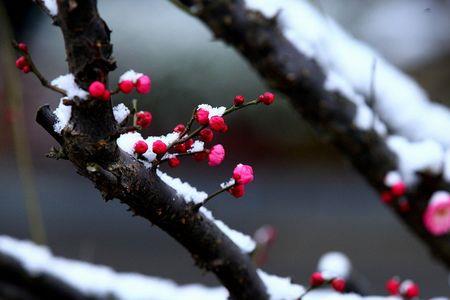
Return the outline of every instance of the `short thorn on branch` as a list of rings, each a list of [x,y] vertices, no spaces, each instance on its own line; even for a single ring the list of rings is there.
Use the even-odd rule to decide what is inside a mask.
[[[54,91],[63,95],[63,96],[67,96],[67,91],[51,84],[40,72],[35,65],[29,53],[27,45],[24,43],[17,43],[16,41],[12,41],[12,45],[18,52],[22,54],[16,61],[16,67],[22,71],[23,73],[27,73],[32,72],[38,78],[42,85]]]

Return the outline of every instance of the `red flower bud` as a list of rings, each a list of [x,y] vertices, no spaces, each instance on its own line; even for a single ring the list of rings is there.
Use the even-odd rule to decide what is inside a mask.
[[[400,282],[398,278],[394,277],[390,279],[386,282],[386,289],[390,295],[397,295],[399,294]]]
[[[208,115],[209,117],[209,112],[207,110],[203,109],[199,109],[196,111],[195,118],[200,125],[207,125],[209,122]]]
[[[410,283],[405,289],[403,295],[408,299],[414,298],[419,296],[420,292],[418,285],[414,283]]]
[[[136,125],[137,125],[143,128],[147,128],[151,123],[152,119],[152,116],[150,112],[145,111],[141,111],[137,113],[136,114]]]
[[[146,142],[142,140],[135,143],[134,148],[135,153],[139,154],[143,154],[148,150],[148,146]]]
[[[127,94],[131,93],[134,87],[133,81],[129,80],[125,80],[118,83],[119,90],[124,93]]]
[[[385,191],[381,193],[381,198],[382,202],[387,204],[392,203],[392,202],[394,198],[394,197],[390,191]]]
[[[29,66],[27,65],[22,68],[23,73],[25,73],[25,74],[30,72],[31,70]]]
[[[180,165],[180,161],[177,157],[173,157],[169,159],[168,162],[169,166],[173,168],[178,167]]]
[[[404,182],[400,181],[391,186],[391,190],[392,194],[397,197],[399,197],[403,196],[406,192],[406,186]]]
[[[338,292],[344,292],[346,284],[345,280],[341,278],[336,278],[332,280],[331,284],[333,288],[334,289]]]
[[[219,132],[225,132],[229,129],[228,128],[223,118],[219,116],[214,116],[209,120],[209,124],[212,129]]]
[[[198,162],[205,160],[208,156],[208,153],[205,151],[201,151],[203,152],[200,152],[193,154],[193,158]]]
[[[275,98],[275,96],[274,94],[269,92],[265,92],[265,93],[259,96],[258,100],[266,105],[269,105],[273,103]]]
[[[25,57],[26,56],[20,56],[16,61],[15,63],[17,68],[22,70],[25,66],[28,66],[28,63]]]
[[[194,140],[192,138],[190,139],[189,139],[184,143],[186,148],[186,150],[190,150],[193,144],[194,144]]]
[[[144,76],[139,77],[136,83],[136,88],[138,93],[143,94],[150,92],[151,88],[151,82],[150,78],[146,75],[142,75]]]
[[[200,136],[200,140],[201,140],[207,143],[212,141],[214,136],[213,132],[209,128],[205,128],[201,130],[199,134]]]
[[[239,106],[243,104],[245,100],[244,96],[240,95],[236,95],[238,96],[235,96],[234,100],[234,104],[235,106]]]
[[[187,151],[185,143],[181,143],[183,144],[178,144],[173,147],[174,151],[178,153],[185,153]]]
[[[404,199],[399,202],[399,209],[402,213],[406,213],[410,211],[410,205],[408,200]]]
[[[323,285],[325,282],[325,280],[322,274],[323,273],[318,272],[314,272],[310,277],[310,286],[315,287]]]
[[[167,145],[163,142],[160,140],[156,140],[153,144],[152,149],[154,153],[159,155],[163,154],[167,152]]]
[[[101,99],[101,100],[105,101],[109,101],[111,97],[111,94],[109,90],[105,90],[105,91],[102,96]]]
[[[102,97],[106,89],[104,84],[102,82],[98,81],[93,81],[95,82],[91,83],[88,89],[89,92],[91,96],[97,98]]]
[[[25,53],[28,53],[28,48],[26,44],[22,42],[18,44],[18,46],[19,50],[20,50]]]
[[[177,124],[173,130],[175,132],[181,133],[184,132],[186,128],[184,124],[178,124],[178,126]]]
[[[240,184],[233,186],[229,191],[234,197],[239,198],[245,195],[245,189],[244,185]]]

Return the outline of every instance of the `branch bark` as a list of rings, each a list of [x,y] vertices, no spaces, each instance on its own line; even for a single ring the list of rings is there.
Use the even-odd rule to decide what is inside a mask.
[[[106,200],[116,198],[128,205],[134,214],[145,218],[165,231],[186,248],[200,267],[215,273],[220,281],[229,291],[232,299],[268,299],[266,290],[248,255],[243,253],[216,225],[202,214],[192,209],[192,205],[184,201],[153,172],[147,169],[138,161],[120,150],[112,137],[119,129],[112,112],[111,102],[79,100],[72,107],[72,114],[70,122],[62,132],[62,136],[55,136],[53,126],[55,118],[47,105],[38,110],[37,122],[61,144],[68,158],[77,168],[78,173],[90,179]],[[111,55],[110,30],[98,14],[95,0],[78,1],[74,0],[58,0],[58,15],[54,17],[55,24],[61,28],[64,38],[69,69],[75,76],[78,85],[85,89],[94,79],[107,83],[108,73],[115,68],[115,62]]]
[[[317,62],[301,52],[286,39],[277,21],[277,16],[270,18],[263,16],[260,12],[248,9],[243,0],[210,1],[206,0],[179,0],[184,5],[197,16],[213,33],[215,37],[234,47],[254,67],[270,86],[284,93],[296,109],[322,136],[329,140],[349,159],[359,172],[380,193],[384,188],[384,178],[387,172],[398,168],[397,156],[387,147],[385,138],[373,130],[365,131],[356,128],[353,124],[356,107],[354,103],[339,93],[329,91],[324,88],[325,74]],[[422,174],[422,179],[416,189],[408,191],[407,198],[411,207],[408,213],[402,212],[397,204],[393,208],[396,214],[428,247],[432,255],[443,262],[448,269],[450,268],[450,235],[432,236],[423,226],[422,215],[433,192],[440,189],[449,190],[450,188],[440,177],[434,177]]]

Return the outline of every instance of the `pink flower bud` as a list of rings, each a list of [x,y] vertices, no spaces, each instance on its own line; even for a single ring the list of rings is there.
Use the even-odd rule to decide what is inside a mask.
[[[238,164],[235,168],[233,172],[233,177],[236,181],[237,183],[242,184],[247,184],[253,181],[254,178],[253,171],[252,167],[248,165]]]
[[[104,84],[102,82],[98,81],[93,81],[95,82],[91,83],[88,89],[89,92],[91,96],[97,98],[102,97],[106,89]]]
[[[209,117],[209,112],[207,110],[203,109],[197,109],[195,117],[197,121],[200,125],[207,125],[209,122],[208,115]]]
[[[239,198],[245,195],[245,189],[244,185],[240,184],[233,186],[229,191],[234,197]]]
[[[143,154],[148,150],[148,146],[146,142],[142,140],[137,142],[136,143],[134,146],[134,150],[136,154]]]
[[[212,129],[219,132],[225,132],[229,129],[228,128],[223,118],[219,116],[214,116],[209,120],[209,124],[211,128]]]
[[[18,46],[19,50],[20,50],[25,53],[28,53],[28,48],[26,44],[22,42],[18,44]]]
[[[235,106],[239,106],[243,104],[245,100],[244,96],[240,95],[236,95],[238,96],[235,96],[234,100],[234,104]]]
[[[125,80],[118,83],[119,90],[124,93],[127,94],[131,93],[134,87],[133,81],[129,80]]]
[[[147,75],[143,75],[137,79],[136,86],[137,92],[141,94],[145,94],[151,91],[151,81],[150,79]]]
[[[145,111],[141,111],[137,113],[136,114],[136,125],[137,125],[143,128],[147,128],[151,123],[152,119],[152,116],[150,112]]]
[[[200,139],[204,142],[208,143],[212,141],[214,136],[213,132],[209,128],[205,128],[201,130],[199,134],[200,135]]]
[[[169,159],[168,162],[169,166],[173,168],[178,167],[180,165],[180,161],[177,157],[173,157]]]
[[[15,64],[17,68],[21,70],[26,66],[28,65],[28,63],[25,57],[24,56],[20,56],[16,61]]]
[[[225,151],[222,145],[220,144],[216,144],[218,145],[214,145],[210,150],[208,157],[208,165],[211,166],[219,166],[224,159],[225,153]]]
[[[167,145],[163,142],[160,140],[156,140],[153,144],[152,149],[155,154],[161,155],[167,152]]]
[[[336,278],[332,280],[331,285],[335,291],[336,290],[338,292],[344,292],[346,284],[345,280],[341,278]]]
[[[400,284],[400,280],[396,277],[392,277],[394,278],[390,278],[386,283],[386,289],[390,295],[398,295],[399,293]]]
[[[111,94],[109,90],[105,90],[105,91],[102,96],[101,99],[101,100],[105,101],[109,101],[111,97]]]
[[[314,272],[310,277],[310,286],[315,287],[323,285],[325,282],[325,280],[322,274],[323,273],[318,272]]]
[[[426,228],[432,235],[436,236],[440,236],[446,234],[450,232],[450,195],[446,193],[436,192],[432,197],[424,213],[423,217],[423,221]]]
[[[186,128],[184,124],[178,124],[178,126],[177,124],[173,130],[175,132],[180,133],[184,132]]]
[[[258,100],[266,105],[269,105],[273,103],[275,98],[275,96],[274,94],[269,92],[265,92],[265,93],[259,96]]]

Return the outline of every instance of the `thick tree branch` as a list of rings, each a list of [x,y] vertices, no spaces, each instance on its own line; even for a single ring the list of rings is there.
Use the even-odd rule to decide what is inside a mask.
[[[232,299],[268,299],[266,290],[249,257],[245,254],[208,218],[192,209],[192,205],[176,195],[175,191],[160,180],[156,173],[145,168],[143,164],[120,150],[110,136],[115,134],[119,129],[113,115],[110,102],[89,100],[79,101],[72,107],[71,120],[62,132],[62,137],[55,137],[52,121],[56,118],[49,112],[48,107],[41,108],[38,114],[38,121],[62,146],[69,159],[76,167],[79,173],[93,181],[105,199],[117,198],[129,206],[134,213],[145,218],[168,233],[186,248],[200,267],[214,272],[222,283],[229,291]],[[94,80],[107,82],[108,72],[115,68],[115,63],[111,56],[110,31],[98,14],[95,0],[80,1],[72,0],[58,0],[58,15],[54,18],[62,30],[65,42],[69,69],[75,76],[77,82],[84,90]]]
[[[247,8],[242,0],[209,1],[205,0],[182,0],[181,2],[189,9],[196,12],[197,17],[213,32],[216,37],[231,45],[248,60],[270,86],[284,93],[301,115],[313,125],[321,135],[328,139],[340,149],[374,188],[380,192],[385,188],[384,179],[387,172],[399,168],[396,156],[387,146],[386,139],[374,130],[362,130],[356,127],[353,122],[357,107],[354,103],[338,92],[331,92],[325,88],[325,72],[314,59],[308,57],[286,39],[277,21],[277,17],[267,18],[259,12]],[[410,204],[410,212],[402,212],[398,204],[394,205],[393,209],[409,228],[427,244],[432,254],[450,268],[450,235],[432,236],[423,226],[422,215],[433,192],[440,189],[450,190],[448,184],[444,183],[441,178],[423,175],[419,185],[408,191],[407,198]]]

